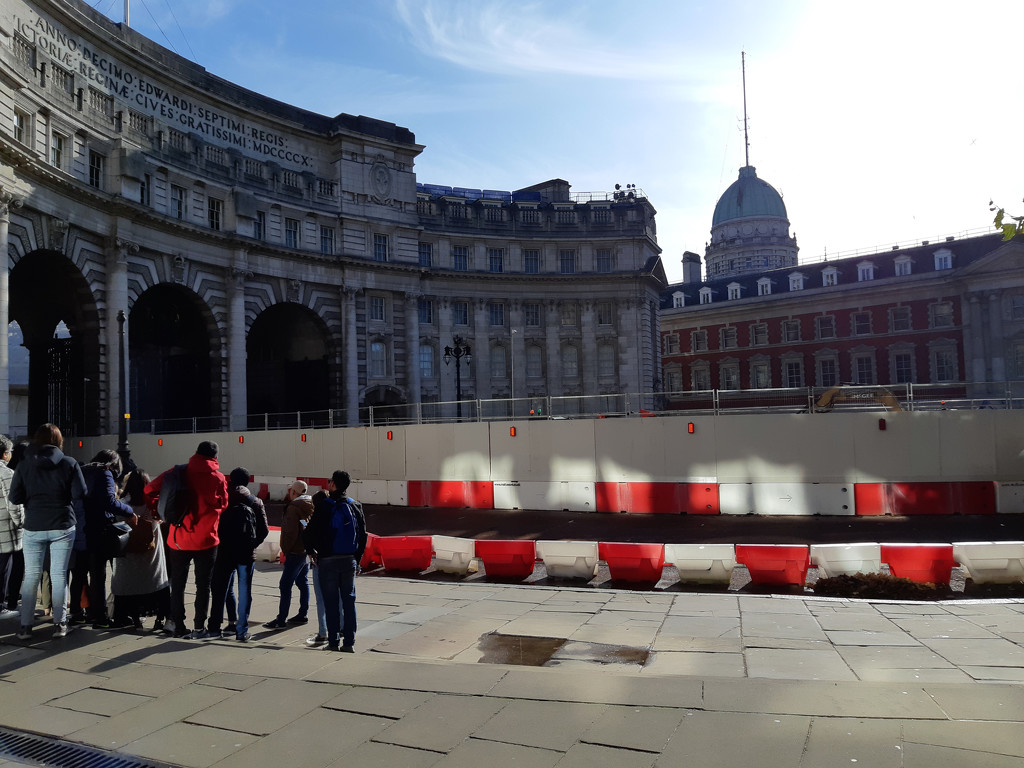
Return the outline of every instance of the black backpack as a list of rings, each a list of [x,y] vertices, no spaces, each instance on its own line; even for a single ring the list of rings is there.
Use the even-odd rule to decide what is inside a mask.
[[[194,491],[188,487],[186,480],[186,464],[176,465],[165,473],[158,502],[158,514],[161,519],[175,526],[184,527],[186,517],[191,513],[195,514],[197,507],[197,497]]]
[[[238,503],[234,505],[235,507],[235,513],[240,521],[241,525],[238,542],[239,547],[249,553],[253,551],[262,543],[257,533],[256,512],[250,504]]]

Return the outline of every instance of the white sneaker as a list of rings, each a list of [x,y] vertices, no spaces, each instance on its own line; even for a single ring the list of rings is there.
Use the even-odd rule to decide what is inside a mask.
[[[53,637],[57,638],[61,638],[66,637],[69,632],[71,631],[71,627],[65,622],[55,624],[55,629]]]
[[[11,609],[4,609],[0,611],[0,620],[12,618],[20,616],[20,611],[15,610]]]

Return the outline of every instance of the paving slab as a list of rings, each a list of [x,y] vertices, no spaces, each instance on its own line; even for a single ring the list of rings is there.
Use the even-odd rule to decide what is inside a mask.
[[[580,743],[570,748],[556,765],[556,768],[651,768],[658,757],[654,753],[606,747],[599,745]]]
[[[370,741],[363,743],[348,753],[329,764],[327,768],[382,768],[428,768],[435,765],[440,756],[435,752]]]
[[[94,713],[81,712],[43,704],[13,710],[3,715],[2,721],[5,727],[58,737],[63,737],[76,731],[100,723],[108,718]]]
[[[500,634],[540,637],[568,638],[589,621],[592,615],[587,613],[568,613],[549,611],[531,611],[525,615],[509,621],[500,628]]]
[[[873,768],[903,768],[902,739],[902,722],[895,720],[882,720],[818,717],[812,720],[801,764],[818,768],[848,768],[854,765],[869,766]]]
[[[788,598],[781,596],[757,596],[741,595],[738,599],[739,609],[745,614],[766,613],[779,615],[786,614],[805,616],[810,616],[810,612],[804,599]]]
[[[299,680],[268,679],[187,718],[189,723],[256,735],[266,735],[276,731],[313,710],[336,695],[336,690],[331,686]]]
[[[379,660],[366,655],[356,657],[337,654],[342,658],[310,675],[307,679],[318,682],[454,694],[479,695],[488,694],[507,673],[507,668],[496,665],[485,665],[449,664],[426,661],[410,661],[384,655]]]
[[[904,668],[954,668],[953,664],[930,648],[921,645],[901,647],[887,646],[840,646],[835,649],[850,666],[858,670],[866,668],[891,669]]]
[[[672,651],[660,651],[651,655],[642,671],[643,674],[658,675],[683,675],[697,677],[745,677],[747,673],[745,659],[743,653],[715,653]]]
[[[955,720],[1007,721],[1024,722],[1024,686],[993,683],[984,685],[970,686],[929,684],[924,687],[926,691],[949,718]]]
[[[522,766],[531,766],[531,768],[552,768],[563,757],[564,753],[513,744],[492,742],[471,738],[461,743],[435,764],[436,768],[479,768],[484,765],[494,768],[518,768]]]
[[[679,635],[667,635],[659,632],[651,648],[654,651],[683,651],[717,653],[741,653],[746,646],[740,638],[712,638],[702,637],[698,638]]]
[[[606,674],[581,676],[567,670],[546,668],[509,668],[506,675],[490,691],[491,695],[509,698],[555,701],[601,703],[626,705],[694,708],[702,706],[704,681],[698,679],[620,674]]]
[[[903,742],[948,747],[1024,758],[1024,739],[1021,734],[1021,726],[1019,722],[1000,722],[958,721],[942,722],[909,720],[903,722]]]
[[[846,630],[827,630],[825,634],[829,642],[835,646],[884,646],[888,647],[899,646],[920,646],[920,641],[912,636],[898,630],[892,631]]]
[[[266,680],[268,678],[251,674],[243,674],[214,672],[199,679],[197,683],[201,685],[220,688],[224,688],[229,690],[240,691],[246,690]]]
[[[591,744],[658,753],[663,749],[686,715],[686,711],[676,708],[609,706],[606,710],[582,735],[581,741]]]
[[[662,623],[658,638],[674,635],[693,637],[718,638],[740,638],[740,621],[738,617],[692,616],[676,614],[666,617]]]
[[[975,680],[963,670],[955,667],[945,669],[935,669],[931,668],[917,669],[864,669],[854,668],[855,673],[860,680],[872,682],[900,682],[921,684],[927,682],[956,683],[970,683]]]
[[[478,643],[481,637],[504,627],[508,623],[500,619],[477,618],[472,619],[450,616],[443,620],[426,622],[415,632],[410,632],[374,645],[374,651],[384,653],[393,653],[408,657],[418,657],[432,659],[450,659]]]
[[[604,625],[597,623],[588,622],[570,635],[569,639],[575,641],[634,647],[648,647],[652,645],[658,633],[660,622],[656,621],[634,621],[623,625]]]
[[[759,768],[792,768],[799,766],[810,723],[810,718],[800,717],[711,712],[695,712],[685,717],[654,764],[660,768],[678,768],[682,766],[699,766],[703,768],[739,768],[743,766],[755,766]]]
[[[973,680],[982,681],[1013,682],[1024,682],[1024,668],[1018,667],[1004,667],[994,666],[988,667],[965,665],[960,669]]]
[[[827,641],[827,637],[815,618],[805,613],[749,613],[745,611],[741,623],[743,638],[763,637],[793,639],[803,641]]]
[[[750,677],[792,680],[856,680],[856,676],[837,651],[833,648],[818,650],[794,650],[755,648],[748,648],[744,653],[747,673]]]
[[[847,630],[873,632],[883,632],[896,633],[900,631],[898,624],[893,620],[873,612],[869,613],[831,612],[813,612],[815,619],[823,630]]]
[[[950,639],[926,638],[921,640],[923,644],[956,665],[997,666],[1024,666],[1024,648],[1001,638],[991,639]]]
[[[491,697],[438,695],[375,735],[376,741],[446,753],[454,749],[501,710],[506,704],[505,700]]]
[[[608,711],[607,705],[519,700],[509,702],[501,711],[472,733],[473,739],[482,739],[493,742],[503,742],[564,752],[577,743],[590,726]]]
[[[936,617],[893,618],[892,622],[914,638],[983,638],[988,639],[997,637],[996,634],[972,621],[952,616]]]
[[[336,696],[324,703],[322,707],[397,720],[437,695],[426,692],[382,689],[361,687],[335,686],[335,690],[341,689]]]
[[[48,701],[49,706],[58,707],[84,713],[90,713],[110,717],[117,716],[152,700],[150,697],[94,688],[88,688]]]
[[[988,752],[919,744],[905,743],[903,750],[903,768],[1020,768],[1021,762],[1020,757],[999,755]]]
[[[105,680],[92,686],[96,688],[153,697],[161,696],[189,685],[206,676],[207,671],[135,664],[127,664],[105,672]]]
[[[164,728],[140,738],[121,748],[122,752],[159,761],[164,761],[189,768],[206,768],[219,762],[234,753],[257,741],[258,737],[249,734],[226,731],[200,725],[184,723],[174,723]]]

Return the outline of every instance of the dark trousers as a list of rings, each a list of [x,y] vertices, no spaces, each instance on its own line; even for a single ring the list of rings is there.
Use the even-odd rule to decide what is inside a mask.
[[[84,550],[73,550],[69,567],[68,593],[69,599],[69,615],[77,619],[85,616],[82,606],[82,596],[88,585],[89,571],[89,560],[88,553]]]
[[[10,553],[0,553],[0,608],[5,607],[12,610],[17,609],[24,573],[24,557],[21,549]]]
[[[89,606],[87,613],[89,619],[94,622],[103,622],[107,621],[106,582],[107,570],[110,560],[101,553],[88,549],[85,553],[78,553],[86,555],[88,574],[88,584],[87,591]]]
[[[339,645],[339,634],[343,645],[349,646],[353,645],[356,631],[356,606],[355,579],[357,563],[353,556],[337,555],[318,559],[318,572],[325,610],[329,645],[334,646]]]
[[[209,549],[195,551],[179,550],[168,548],[167,553],[171,582],[171,618],[175,624],[175,632],[180,633],[186,632],[184,597],[191,565],[195,564],[195,584],[196,592],[194,604],[195,613],[194,620],[194,629],[203,630],[208,619],[211,590],[212,575],[217,552],[217,546]]]
[[[225,607],[227,607],[229,622],[234,612],[235,635],[238,639],[246,636],[249,627],[248,622],[252,601],[252,582],[256,564],[252,561],[239,564],[219,559],[214,566],[214,571],[212,583],[213,602],[207,629],[212,633],[219,633],[223,619]],[[237,579],[238,597],[234,599],[233,584]],[[231,602],[235,603],[235,611],[231,610]]]
[[[290,609],[292,585],[298,586],[299,594],[299,607],[296,615],[306,618],[308,613],[309,603],[309,585],[308,581],[309,561],[305,554],[286,554],[284,565],[279,583],[280,599],[277,621],[283,622],[287,620]]]

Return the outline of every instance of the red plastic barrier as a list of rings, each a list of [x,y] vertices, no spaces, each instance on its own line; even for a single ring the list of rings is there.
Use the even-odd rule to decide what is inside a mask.
[[[607,564],[612,579],[632,582],[655,583],[661,579],[664,562],[664,544],[599,542],[598,547],[599,558]]]
[[[951,571],[955,563],[953,556],[953,548],[951,544],[882,544],[880,549],[881,561],[887,564],[892,575],[921,583],[949,584],[951,576]]]
[[[451,508],[494,509],[493,481],[464,481],[456,480],[446,481],[410,480],[407,484],[408,506],[425,506]]]
[[[433,553],[432,536],[376,536],[375,546],[385,569],[400,571],[422,571],[430,567]]]
[[[374,567],[379,567],[383,564],[377,543],[381,537],[375,534],[367,532],[367,544],[360,562],[360,567],[365,570]]]
[[[996,514],[996,484],[990,481],[966,481],[962,482],[920,482],[856,483],[854,490],[857,515],[889,515],[902,516],[919,515]]]
[[[626,482],[596,482],[595,487],[596,505],[597,511],[616,513],[716,514],[720,514],[718,483]]]
[[[487,576],[524,579],[533,574],[536,557],[536,546],[534,540],[475,540],[475,554],[482,562]]]
[[[736,560],[747,567],[752,582],[756,584],[787,585],[804,586],[809,566],[809,545],[764,545],[736,544]]]

